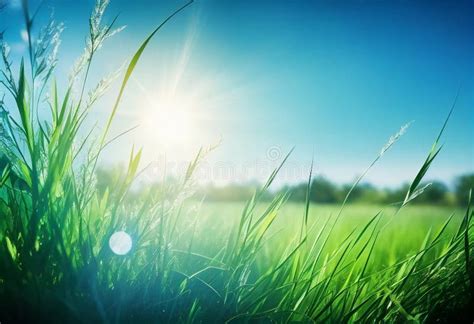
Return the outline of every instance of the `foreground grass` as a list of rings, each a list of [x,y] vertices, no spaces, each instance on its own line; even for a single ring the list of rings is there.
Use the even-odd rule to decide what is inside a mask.
[[[101,20],[108,1],[99,0],[92,14],[86,50],[73,71],[70,83],[61,90],[53,80],[55,43],[62,28],[51,25],[37,39],[31,36],[33,21],[25,2],[24,11],[27,29],[29,44],[29,64],[20,61],[18,75],[14,75],[6,46],[2,44],[3,71],[1,83],[14,102],[9,106],[1,101],[0,248],[0,320],[7,322],[23,321],[66,322],[280,322],[425,321],[470,319],[473,286],[471,209],[450,215],[441,209],[425,209],[422,213],[410,207],[410,202],[423,192],[420,183],[440,149],[438,144],[446,123],[407,192],[405,199],[392,207],[371,209],[357,206],[311,207],[308,198],[304,206],[286,205],[288,193],[281,193],[270,203],[262,203],[261,199],[277,175],[279,168],[270,175],[268,180],[243,207],[237,217],[232,215],[232,206],[220,206],[217,212],[202,210],[186,200],[192,193],[192,176],[203,155],[201,150],[179,183],[128,199],[132,183],[138,174],[141,152],[132,150],[127,171],[104,191],[98,191],[95,185],[95,169],[102,151],[109,142],[109,130],[130,77],[148,43],[163,25],[159,25],[144,41],[130,61],[123,77],[120,89],[107,121],[99,134],[85,128],[84,121],[110,81],[100,82],[86,97],[85,92],[92,60],[106,39],[115,33],[111,25],[102,25]],[[132,236],[134,247],[126,256],[114,255],[108,245],[110,235],[123,229]],[[370,166],[354,184],[354,189],[362,177],[396,141],[407,127],[403,127],[386,145]],[[53,83],[49,98],[45,96],[46,86]],[[307,188],[310,193],[311,174]]]

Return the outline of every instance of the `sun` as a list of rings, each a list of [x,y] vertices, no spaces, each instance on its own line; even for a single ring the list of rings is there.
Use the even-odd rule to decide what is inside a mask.
[[[195,121],[193,117],[193,106],[187,101],[185,96],[180,96],[167,95],[163,96],[152,96],[147,101],[147,106],[146,113],[142,115],[140,125],[145,136],[154,143],[158,143],[164,146],[170,146],[183,145],[191,141],[195,132]]]

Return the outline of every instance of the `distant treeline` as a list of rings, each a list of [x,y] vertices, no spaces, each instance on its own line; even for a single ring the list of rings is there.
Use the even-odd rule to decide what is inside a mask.
[[[455,205],[467,205],[469,190],[474,187],[474,173],[457,176],[450,186],[440,181],[433,181],[424,191],[421,195],[414,199],[413,203],[426,204]],[[218,186],[211,184],[204,186],[192,186],[192,199],[204,199],[208,201],[247,201],[260,186],[257,182],[248,184],[230,184],[223,186]],[[395,188],[381,188],[368,183],[360,183],[352,192],[348,199],[348,203],[389,204],[403,201],[408,190],[408,183]],[[309,198],[311,202],[329,204],[342,202],[351,188],[353,183],[339,185],[322,176],[317,176],[312,180]],[[135,199],[144,196],[151,191],[162,196],[169,196],[171,200],[178,192],[174,192],[179,188],[179,181],[171,179],[164,184],[160,183],[143,183],[131,192],[129,192],[128,199]],[[96,187],[100,191],[104,191],[107,187],[112,188],[116,187],[125,177],[124,168],[117,166],[106,168],[100,168],[96,171],[97,181]],[[301,183],[296,185],[283,187],[276,191],[268,191],[263,194],[262,200],[270,200],[282,191],[289,192],[289,201],[304,202],[307,194],[307,183]]]
[[[474,187],[474,174],[466,174],[457,177],[451,187],[440,181],[434,181],[427,187],[423,193],[414,200],[414,203],[427,204],[441,204],[452,205],[456,204],[463,205],[467,204],[469,190]],[[409,185],[408,183],[395,188],[380,188],[368,183],[360,183],[352,192],[348,199],[348,202],[357,203],[388,204],[403,201],[408,190]],[[205,197],[207,201],[240,201],[249,199],[252,195],[257,187],[257,185],[251,184],[246,185],[240,184],[231,184],[224,186],[218,186],[210,185],[200,188],[194,197]],[[317,203],[341,203],[351,188],[353,184],[338,185],[324,177],[320,176],[312,179],[311,190],[309,196],[310,201]],[[290,195],[289,200],[297,202],[301,202],[305,201],[307,192],[307,183],[302,183],[292,186],[287,186],[276,192],[268,192],[264,198],[271,199],[277,194],[282,191],[289,191]]]

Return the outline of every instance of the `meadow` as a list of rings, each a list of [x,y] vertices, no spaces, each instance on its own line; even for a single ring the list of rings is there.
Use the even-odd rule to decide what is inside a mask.
[[[450,216],[453,215],[453,220],[446,230],[451,233],[460,225],[465,211],[459,208],[424,205],[409,206],[396,215],[397,211],[396,207],[370,204],[355,204],[349,205],[334,228],[333,235],[329,237],[327,248],[332,251],[339,246],[341,239],[349,235],[351,231],[366,224],[379,212],[383,213],[379,224],[383,229],[374,248],[374,266],[382,267],[392,264],[417,252],[429,232],[438,232]],[[226,236],[237,223],[245,204],[237,202],[220,202],[208,203],[204,202],[195,214],[198,225],[196,235],[204,238],[206,231],[225,234],[220,238],[224,240]],[[268,247],[264,247],[265,259],[271,258],[271,251],[281,249],[298,232],[305,209],[305,204],[287,202],[281,209],[278,217],[270,230],[271,235],[275,235]],[[308,221],[310,225],[321,226],[333,215],[338,213],[340,205],[324,204],[326,205],[312,204],[309,209]],[[203,252],[220,245],[212,240],[201,242],[196,242],[196,248],[202,243]],[[262,212],[262,205],[257,212]],[[310,240],[315,238],[310,236]],[[225,240],[219,243],[223,244]]]
[[[412,202],[424,192],[423,178],[441,149],[439,144],[453,107],[404,198],[387,206],[347,204],[348,199],[363,177],[404,132],[404,128],[390,139],[373,162],[348,191],[340,205],[312,205],[308,197],[302,204],[289,203],[289,192],[279,192],[270,202],[261,199],[270,188],[288,155],[246,203],[208,203],[191,200],[194,187],[193,174],[208,151],[200,150],[180,180],[158,188],[151,187],[134,196],[133,183],[140,173],[141,150],[132,149],[126,171],[102,190],[96,188],[96,172],[104,147],[126,133],[110,135],[110,128],[132,74],[148,44],[164,24],[189,5],[182,7],[149,34],[130,61],[122,77],[118,94],[103,128],[87,129],[85,121],[100,96],[106,91],[112,80],[106,78],[88,91],[88,72],[94,68],[93,59],[106,40],[118,31],[110,24],[104,24],[101,19],[109,1],[98,0],[89,22],[90,32],[84,52],[73,69],[69,84],[59,84],[54,77],[56,47],[62,27],[53,22],[35,38],[29,36],[29,54],[22,62],[11,62],[7,45],[2,41],[2,85],[12,101],[1,101],[0,244],[0,322],[168,322],[172,323],[305,322],[443,322],[472,320],[473,285],[471,203],[463,208],[432,206],[412,206]],[[31,36],[34,17],[23,2],[27,33]],[[310,172],[306,191],[309,198],[312,176]],[[111,238],[125,231],[116,243]]]

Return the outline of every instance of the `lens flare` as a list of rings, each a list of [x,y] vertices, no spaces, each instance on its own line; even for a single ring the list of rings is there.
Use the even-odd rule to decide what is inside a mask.
[[[109,246],[112,251],[113,252],[118,255],[124,255],[128,253],[131,249],[132,247],[132,241],[131,236],[127,233],[123,231],[120,231],[116,232],[110,237],[109,242]]]

